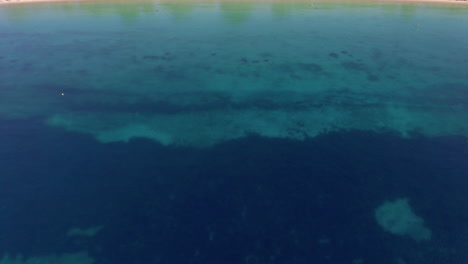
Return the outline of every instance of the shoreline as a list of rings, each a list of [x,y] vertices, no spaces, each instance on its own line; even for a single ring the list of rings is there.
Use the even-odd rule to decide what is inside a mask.
[[[399,3],[419,3],[423,4],[428,3],[439,4],[468,5],[468,0],[345,0],[341,1],[337,0],[328,1],[322,0],[314,1],[312,0],[311,3],[332,2],[371,2],[392,3],[390,2]],[[36,3],[63,3],[67,2],[71,3],[86,2],[94,2],[109,1],[107,0],[0,0],[0,6],[5,5],[29,4]],[[284,2],[307,2],[303,0],[272,0],[268,2],[277,2],[275,1]],[[237,0],[240,2],[245,2],[245,0]],[[185,0],[175,0],[175,2],[181,1]],[[254,2],[257,0],[246,0]],[[266,0],[259,0],[259,2],[263,2]],[[219,2],[223,2],[223,0],[218,0]],[[237,1],[235,0],[226,0],[229,1]],[[133,2],[132,0],[127,2]],[[121,2],[126,2],[124,1],[118,1]],[[202,0],[200,1],[206,1]]]

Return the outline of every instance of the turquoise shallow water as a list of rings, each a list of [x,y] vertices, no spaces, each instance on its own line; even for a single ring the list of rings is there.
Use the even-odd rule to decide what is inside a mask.
[[[415,132],[429,136],[454,135],[468,135],[467,109],[468,95],[468,76],[465,71],[468,60],[467,8],[463,6],[417,5],[382,3],[315,3],[254,3],[140,2],[132,4],[101,2],[85,3],[45,4],[4,7],[0,8],[1,90],[0,117],[6,119],[43,118],[49,125],[91,134],[102,142],[125,141],[133,137],[146,137],[165,144],[207,146],[253,133],[269,137],[302,139],[330,131],[353,129],[377,131],[395,131],[406,137]]]

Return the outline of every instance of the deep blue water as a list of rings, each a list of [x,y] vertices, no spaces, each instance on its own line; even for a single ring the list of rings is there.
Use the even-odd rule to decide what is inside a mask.
[[[363,259],[367,263],[394,263],[398,257],[408,263],[464,263],[466,259],[466,225],[468,217],[466,193],[468,186],[467,139],[462,137],[443,137],[430,139],[420,136],[410,139],[403,139],[397,135],[358,131],[336,132],[300,142],[286,139],[268,139],[253,135],[242,139],[226,142],[204,150],[182,147],[166,147],[146,139],[135,139],[127,143],[100,144],[90,136],[64,132],[59,129],[46,127],[36,120],[2,121],[0,132],[1,180],[0,247],[11,254],[20,253],[31,256],[88,250],[98,263],[352,263],[352,259]],[[419,215],[423,216],[434,235],[430,242],[418,242],[384,232],[376,223],[372,213],[382,200],[408,196]],[[100,225],[106,226],[93,238],[82,237],[70,238],[65,235],[70,226],[86,227]]]
[[[356,2],[235,2],[145,1],[131,2],[106,1],[0,6],[0,264],[148,264],[152,263],[249,264],[468,264],[468,26],[468,6]],[[380,208],[394,208],[387,211],[383,222]]]

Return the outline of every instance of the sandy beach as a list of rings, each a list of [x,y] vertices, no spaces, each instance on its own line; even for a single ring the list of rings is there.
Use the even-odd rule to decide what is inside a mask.
[[[65,2],[69,0],[0,0],[0,5],[5,4],[22,4],[29,3],[46,2]]]
[[[391,2],[406,3],[404,2],[411,3],[429,3],[452,4],[464,4],[468,5],[468,0],[361,0],[366,2],[370,1],[371,2]],[[0,5],[11,4],[18,4],[39,3],[43,3],[64,2],[73,2],[96,1],[108,1],[106,0],[0,0]],[[320,1],[310,1],[311,3],[318,2],[322,2]],[[303,0],[296,0],[299,1],[305,1]],[[349,1],[342,1],[344,2],[350,2]],[[283,0],[277,0],[280,1],[285,1]],[[360,2],[358,0],[355,2]],[[328,2],[327,0],[323,2]],[[350,1],[354,1],[356,0],[352,0]],[[232,1],[234,0],[227,0]],[[246,0],[239,0],[244,1]],[[289,1],[291,0],[284,0]],[[254,1],[250,0],[248,1]],[[260,0],[263,1],[265,0]]]

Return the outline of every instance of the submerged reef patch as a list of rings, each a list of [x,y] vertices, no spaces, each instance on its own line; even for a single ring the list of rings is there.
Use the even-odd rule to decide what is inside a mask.
[[[26,258],[25,259],[22,255],[18,255],[14,257],[6,254],[0,259],[0,264],[35,264],[39,263],[56,264],[90,264],[94,263],[94,259],[89,256],[86,252],[79,252],[77,253],[73,253],[56,255],[34,256]]]
[[[302,140],[308,137],[314,137],[323,133],[342,130],[395,131],[408,138],[412,133],[419,133],[428,136],[440,136],[454,133],[454,131],[468,131],[468,124],[462,121],[467,115],[462,111],[454,112],[450,109],[427,109],[409,108],[403,105],[381,105],[377,104],[363,105],[332,105],[325,103],[314,106],[300,105],[296,108],[282,109],[280,103],[271,107],[268,103],[265,109],[252,107],[228,108],[172,113],[142,113],[137,115],[129,113],[98,113],[74,112],[55,115],[47,120],[48,124],[64,128],[68,130],[93,134],[99,141],[104,143],[128,140],[135,137],[143,137],[152,139],[164,145],[183,145],[205,147],[225,141],[243,137],[252,133],[271,138],[290,138],[298,140]],[[433,120],[444,120],[448,126],[437,126]]]
[[[424,224],[424,220],[415,214],[409,204],[408,199],[403,198],[390,202],[386,202],[379,206],[375,211],[375,217],[378,224],[386,231],[396,235],[406,235],[417,241],[430,240],[432,233]]]

